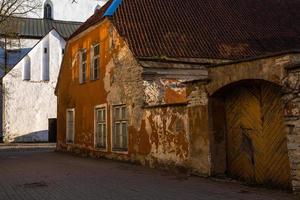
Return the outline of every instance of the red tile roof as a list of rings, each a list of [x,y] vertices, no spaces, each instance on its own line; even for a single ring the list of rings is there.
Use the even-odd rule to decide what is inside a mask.
[[[196,58],[233,59],[233,60],[247,58],[300,49],[300,0],[124,0],[111,19],[116,27],[120,35],[126,40],[135,56],[141,57]],[[102,18],[101,14],[96,14],[87,21],[75,34],[89,27]],[[111,2],[110,0],[104,9],[99,13],[103,13]]]

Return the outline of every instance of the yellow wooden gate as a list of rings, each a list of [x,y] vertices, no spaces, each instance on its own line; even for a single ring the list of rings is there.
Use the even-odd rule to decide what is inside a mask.
[[[236,86],[226,95],[225,102],[227,134],[227,169],[230,176],[247,181],[260,184],[290,188],[290,169],[287,150],[286,137],[284,128],[283,111],[282,103],[279,94],[279,89],[268,83],[260,83],[254,82],[250,84],[244,84],[240,86]]]

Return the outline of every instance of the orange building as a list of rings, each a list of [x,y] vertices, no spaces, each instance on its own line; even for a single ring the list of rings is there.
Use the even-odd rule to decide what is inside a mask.
[[[265,12],[256,13],[250,8],[254,2],[249,0],[237,1],[240,10],[235,9],[230,2],[217,0],[207,2],[195,0],[182,1],[182,0],[167,1],[161,0],[110,0],[105,6],[95,12],[69,39],[62,65],[56,90],[58,98],[58,150],[85,154],[96,157],[103,157],[140,163],[152,166],[173,167],[182,167],[197,174],[208,175],[225,174],[243,180],[298,190],[300,168],[295,157],[300,151],[300,145],[296,144],[298,132],[298,104],[292,100],[286,101],[290,96],[284,96],[284,105],[282,91],[288,84],[298,72],[293,70],[300,57],[293,49],[299,45],[295,39],[298,33],[287,25],[280,24],[276,10],[282,10],[278,2],[272,1],[265,5],[258,2],[256,6]],[[292,132],[286,132],[286,127],[296,127]],[[278,41],[278,37],[290,38],[293,42],[288,39]],[[266,43],[265,34],[272,43]],[[272,31],[264,27],[272,27]],[[270,12],[270,5],[274,11]]]
[[[103,17],[104,13],[112,3],[111,1],[98,11],[69,39],[67,46],[56,91],[58,98],[58,149],[78,150],[97,156],[115,157],[120,159],[154,163],[161,159],[166,159],[171,162],[182,164],[188,159],[188,138],[186,137],[187,119],[185,107],[186,103],[186,91],[184,87],[177,87],[185,80],[178,79],[182,76],[175,74],[179,72],[190,78],[196,78],[207,75],[200,64],[191,63],[183,64],[190,69],[188,73],[176,66],[183,65],[178,60],[162,62],[155,59],[151,60],[144,59],[138,60],[130,49],[126,41],[121,36],[109,17]],[[165,66],[161,70],[161,75],[167,78],[147,81],[151,76],[151,70],[155,70],[158,64]],[[170,120],[168,127],[160,127],[159,120]],[[155,108],[162,104],[174,104],[174,108]],[[153,119],[161,113],[166,113],[166,119]],[[151,135],[146,134],[149,129],[158,133]],[[158,124],[152,127],[153,120],[158,120]],[[172,116],[172,112],[181,114],[177,117]],[[172,132],[165,135],[167,129]],[[170,73],[168,78],[165,73]],[[148,95],[144,93],[149,90]]]

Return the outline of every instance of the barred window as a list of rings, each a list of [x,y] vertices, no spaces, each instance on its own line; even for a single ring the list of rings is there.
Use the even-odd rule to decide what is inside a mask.
[[[102,149],[106,148],[106,137],[107,139],[106,132],[106,109],[102,107],[103,108],[96,108],[95,111],[95,148]]]
[[[125,105],[121,105],[123,106],[114,106],[113,113],[114,128],[113,133],[113,150],[118,151],[127,151],[128,149],[128,118],[127,109]]]

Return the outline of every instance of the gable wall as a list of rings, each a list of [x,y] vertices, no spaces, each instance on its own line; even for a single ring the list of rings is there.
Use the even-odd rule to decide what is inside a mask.
[[[151,102],[147,101],[146,92],[152,90],[150,85],[146,83],[153,83],[153,80],[147,81],[143,79],[143,69],[132,53],[123,39],[114,30],[114,41],[115,47],[111,51],[108,47],[108,39],[109,41],[108,29],[111,25],[109,20],[104,20],[102,23],[69,41],[67,50],[62,67],[57,88],[58,102],[58,150],[65,151],[69,151],[81,154],[86,154],[97,157],[102,156],[109,158],[124,160],[129,160],[153,166],[164,165],[162,166],[187,165],[189,150],[188,140],[189,142],[187,119],[187,111],[184,105],[185,99],[184,88],[179,89],[178,95],[173,93],[177,92],[176,87],[172,91],[156,88],[158,90],[162,90],[164,102],[155,100],[156,103],[184,103],[168,107],[157,107]],[[129,120],[128,125],[129,141],[128,152],[117,152],[112,150],[112,111],[113,105],[126,104],[128,110]],[[104,105],[107,109],[107,148],[102,150],[96,149],[94,145],[94,108],[99,105]],[[101,50],[100,75],[100,79],[95,81],[91,81],[89,76],[90,72],[90,48],[92,44],[100,42]],[[74,144],[66,144],[66,109],[75,108],[75,140]],[[87,64],[88,68],[87,73],[87,82],[83,84],[79,84],[79,60],[78,51],[87,47]],[[182,81],[179,74],[177,78],[162,78],[167,84],[174,85]],[[155,107],[144,107],[151,105]],[[158,76],[155,80],[159,81]]]
[[[3,111],[4,121],[3,128],[5,141],[17,141],[21,142],[36,141],[48,141],[48,118],[56,118],[56,98],[54,94],[54,90],[56,83],[62,57],[62,49],[65,45],[64,39],[60,37],[57,32],[53,30],[30,51],[28,55],[31,61],[31,77],[29,81],[22,80],[22,73],[25,62],[25,58],[20,61],[3,79],[4,113]],[[49,81],[43,81],[41,72],[43,60],[43,50],[45,44],[49,44],[48,49],[50,59],[49,63]]]

